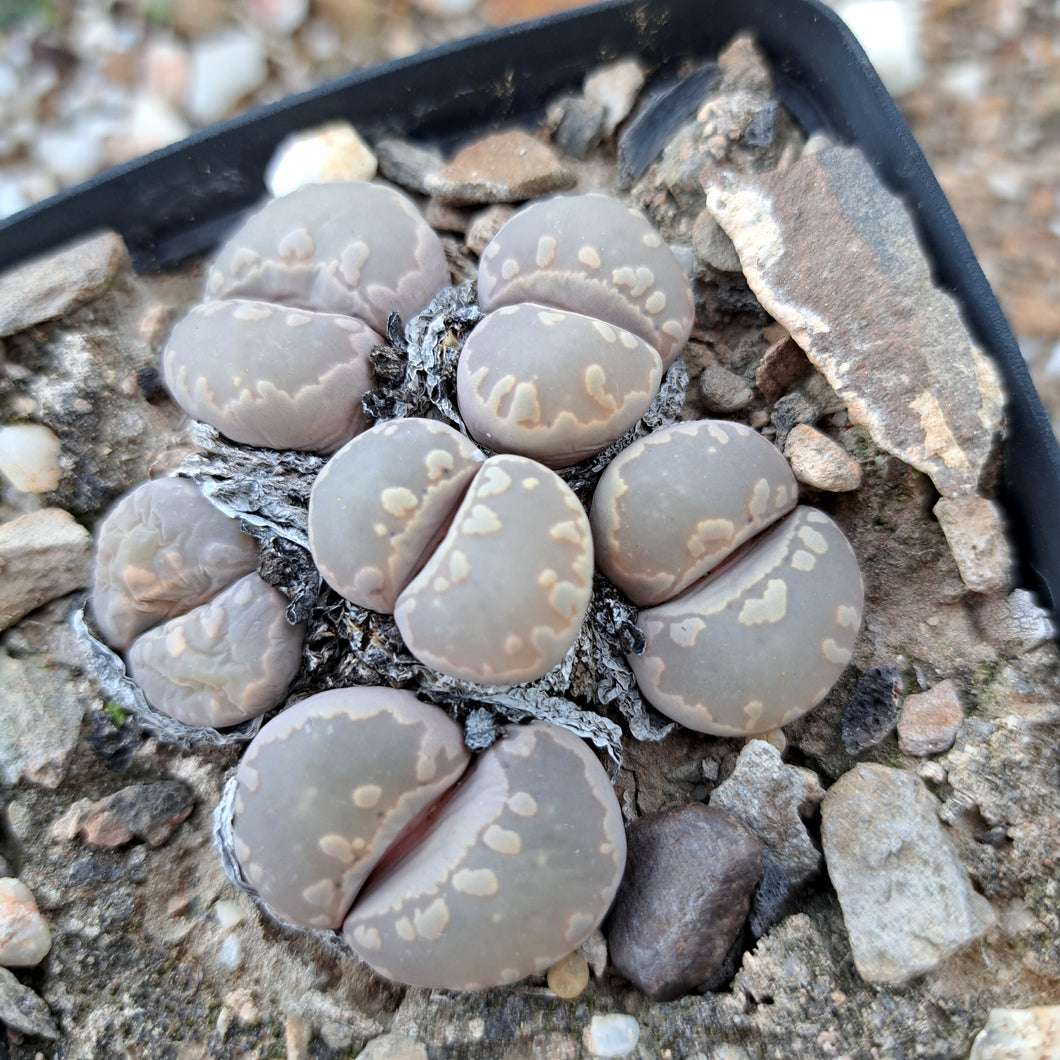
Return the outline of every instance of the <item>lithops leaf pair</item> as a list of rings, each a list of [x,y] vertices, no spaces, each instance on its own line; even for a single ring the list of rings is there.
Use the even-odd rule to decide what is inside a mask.
[[[366,427],[360,400],[373,383],[369,357],[372,347],[382,342],[389,313],[396,312],[405,319],[419,311],[450,278],[442,244],[408,199],[388,187],[364,182],[310,185],[269,203],[248,219],[222,249],[207,276],[205,302],[192,310],[175,328],[163,355],[164,378],[173,396],[189,414],[212,425],[233,440],[257,446],[331,452]]]
[[[445,424],[423,419],[405,419],[379,424],[352,440],[330,460],[314,484],[309,505],[309,544],[319,571],[337,592],[358,605],[393,614],[408,647],[423,663],[450,676],[486,684],[516,684],[537,679],[561,661],[576,637],[588,606],[592,583],[593,545],[587,515],[571,489],[550,469],[519,455],[502,455],[487,459],[467,439]]]
[[[578,946],[602,920],[617,889],[625,863],[625,841],[620,810],[604,769],[582,742],[566,731],[543,722],[505,728],[504,737],[472,761],[462,742],[460,728],[439,709],[419,702],[410,692],[362,687],[324,692],[302,701],[271,720],[253,740],[238,770],[232,831],[234,850],[244,876],[276,917],[304,927],[341,929],[353,950],[382,976],[411,985],[460,990],[502,985],[542,971]]]
[[[286,599],[255,573],[257,558],[253,539],[241,532],[237,522],[215,509],[189,480],[168,477],[141,484],[117,502],[99,526],[91,610],[100,634],[116,650],[124,653],[131,674],[152,707],[186,724],[223,728],[259,715],[281,701],[299,665],[304,628],[285,621]]]
[[[644,653],[628,657],[643,695],[660,711],[689,728],[718,735],[741,736],[769,731],[806,713],[826,695],[849,660],[862,619],[863,583],[853,550],[835,523],[823,512],[797,504],[797,485],[787,462],[771,444],[746,426],[716,420],[678,423],[632,444],[609,465],[598,485],[590,513],[599,568],[635,602],[645,607],[638,619],[647,641]]]
[[[472,436],[490,449],[526,455],[551,467],[565,467],[603,449],[636,423],[656,396],[664,368],[675,359],[691,330],[694,310],[690,284],[674,254],[642,215],[606,195],[559,196],[527,207],[510,219],[483,251],[478,272],[478,299],[486,315],[468,337],[461,353],[457,377],[459,410]]]

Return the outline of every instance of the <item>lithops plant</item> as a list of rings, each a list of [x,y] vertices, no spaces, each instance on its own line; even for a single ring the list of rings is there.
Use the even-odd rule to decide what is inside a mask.
[[[153,708],[187,724],[220,728],[237,724],[264,712],[280,702],[299,666],[304,627],[286,622],[286,599],[254,573],[258,558],[253,539],[240,531],[237,521],[218,512],[189,480],[170,478],[145,482],[119,500],[99,526],[91,612],[102,637],[116,650],[124,653],[132,676]]]
[[[190,415],[212,425],[233,440],[256,446],[332,452],[366,427],[360,400],[373,383],[369,354],[381,342],[391,311],[405,318],[419,311],[450,278],[442,243],[407,198],[386,186],[362,182],[310,185],[266,204],[227,241],[207,275],[206,302],[194,308],[174,329],[163,355],[164,379],[174,397]]]
[[[382,423],[352,440],[329,461],[314,485],[309,504],[309,542],[315,562],[333,589],[360,606],[393,613],[408,649],[428,666],[452,677],[485,684],[517,684],[535,680],[560,662],[578,634],[592,589],[593,549],[589,521],[577,497],[553,471],[524,457],[504,454],[487,459],[453,428],[422,418]]]
[[[531,205],[509,219],[483,251],[478,272],[478,301],[487,314],[469,335],[462,350],[457,375],[458,405],[471,436],[491,449],[529,456],[551,467],[566,467],[605,448],[638,422],[657,393],[663,370],[675,359],[691,330],[694,312],[690,283],[675,256],[644,216],[606,195],[559,196]]]
[[[689,728],[726,737],[767,732],[806,713],[826,695],[849,660],[862,618],[863,584],[856,557],[841,531],[827,515],[810,507],[794,507],[798,490],[790,468],[770,443],[748,428],[719,420],[677,424],[632,444],[605,470],[594,497],[591,514],[599,564],[632,599],[647,606],[638,621],[647,639],[644,653],[628,657],[643,695],[660,711]]]
[[[625,840],[620,809],[605,771],[581,741],[563,729],[541,722],[505,728],[504,737],[472,762],[462,743],[460,727],[438,708],[420,703],[410,692],[361,687],[329,691],[310,697],[271,720],[254,739],[238,769],[232,826],[233,846],[244,877],[278,918],[307,927],[341,929],[351,948],[379,974],[410,985],[459,990],[487,988],[539,973],[578,946],[604,918],[617,889],[625,863]]]

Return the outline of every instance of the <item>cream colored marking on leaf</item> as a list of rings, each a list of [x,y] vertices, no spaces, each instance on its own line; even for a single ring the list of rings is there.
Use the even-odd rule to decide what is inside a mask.
[[[729,443],[730,439],[729,433],[723,425],[713,421],[707,422],[707,433],[712,440],[720,445],[725,445]],[[687,435],[694,437],[697,432],[691,424]]]
[[[662,325],[660,330],[671,338],[678,339],[684,338],[686,329],[679,320],[669,319]]]
[[[609,344],[615,344],[618,339],[618,333],[614,327],[604,321],[594,319],[592,323],[593,329]]]
[[[442,478],[454,468],[455,462],[453,454],[443,449],[433,449],[426,454],[425,461],[429,481],[435,482]]]
[[[506,280],[510,280],[519,274],[521,270],[520,266],[517,260],[513,258],[508,258],[503,263],[501,267],[501,276]]]
[[[859,613],[857,609],[849,605],[838,605],[836,612],[836,623],[842,627],[854,629],[858,626],[860,619]]]
[[[781,579],[770,579],[761,598],[746,599],[738,617],[739,624],[746,626],[775,623],[783,620],[787,614],[787,583]]]
[[[173,625],[167,633],[165,639],[165,645],[168,655],[173,659],[177,659],[181,657],[187,649],[187,644],[182,627],[178,625]]]
[[[573,945],[590,930],[595,921],[595,917],[591,913],[577,912],[569,916],[564,934],[565,940]]]
[[[484,400],[485,405],[496,413],[500,404],[517,384],[515,376],[507,373],[494,384],[488,396]],[[482,369],[483,379],[488,372],[488,369]]]
[[[719,517],[698,521],[692,535],[685,544],[688,552],[693,558],[698,559],[708,552],[716,551],[718,543],[731,541],[735,532],[734,524],[730,520]]]
[[[816,560],[813,554],[803,549],[797,549],[793,554],[791,560],[791,568],[797,571],[805,573],[813,570],[815,566]]]
[[[419,504],[419,500],[413,492],[406,487],[388,487],[383,490],[380,496],[381,503],[387,514],[400,519],[406,518]]]
[[[824,657],[828,662],[837,665],[845,665],[850,660],[852,652],[848,649],[842,648],[833,638],[829,637],[823,640],[821,644],[821,650]]]
[[[426,783],[434,779],[437,773],[437,762],[434,756],[428,752],[421,749],[418,753],[415,773],[417,781],[421,783]]]
[[[526,476],[521,481],[521,485],[524,490],[529,491],[536,489],[540,486],[540,479],[532,476]]]
[[[440,595],[448,591],[450,584],[449,580],[442,576],[439,576],[434,579],[432,583],[432,588],[434,592]]]
[[[244,301],[236,304],[232,314],[232,318],[241,322],[259,322],[269,319],[273,314],[273,309],[270,305],[254,302]]]
[[[495,464],[490,464],[481,471],[475,485],[476,495],[482,498],[486,498],[504,494],[510,489],[512,482],[510,475],[500,466]]]
[[[248,881],[255,889],[260,890],[265,880],[265,875],[263,867],[256,863],[251,863],[246,866],[245,873]]]
[[[558,574],[553,568],[544,568],[537,577],[537,584],[543,588],[547,588],[555,584],[558,579]]]
[[[403,940],[407,942],[411,942],[415,940],[417,936],[416,928],[411,920],[406,916],[401,916],[395,923],[396,934]]]
[[[517,654],[522,650],[524,642],[521,637],[514,634],[510,634],[505,638],[504,649],[506,655],[513,656]]]
[[[614,853],[615,849],[615,845],[610,842],[603,842],[598,847],[598,853],[603,856],[608,856]]]
[[[388,536],[389,531],[387,526],[383,523],[376,523],[374,526],[374,531],[377,536],[382,537]]]
[[[573,619],[580,609],[583,602],[583,595],[577,586],[567,581],[560,581],[550,590],[549,597],[550,607],[565,619]]]
[[[748,507],[749,516],[753,519],[761,519],[767,511],[770,491],[768,481],[763,478],[756,481],[752,489]]]
[[[443,898],[439,897],[423,910],[415,910],[413,914],[414,926],[419,936],[427,941],[435,941],[442,937],[448,925],[450,918],[450,912],[448,906]]]
[[[508,418],[521,425],[535,426],[541,422],[541,409],[536,386],[528,382],[519,382],[516,387],[509,410]]]
[[[340,258],[340,270],[343,280],[350,289],[354,288],[361,284],[362,271],[370,256],[370,248],[363,240],[354,240],[343,251]]]
[[[499,889],[499,882],[495,873],[489,869],[459,869],[452,877],[453,887],[458,891],[473,897],[492,897],[496,895]]]
[[[549,530],[549,539],[557,541],[565,541],[579,546],[583,540],[581,528],[575,520],[566,520],[555,524]]]
[[[538,321],[544,326],[549,327],[563,323],[567,318],[567,314],[559,310],[543,309],[538,311],[537,316]]]
[[[492,823],[483,835],[483,841],[488,848],[496,853],[508,856],[518,855],[522,849],[522,843],[520,835],[516,832],[504,828]]]
[[[499,244],[495,241],[491,241],[483,253],[483,257],[490,259],[496,257],[500,250]]]
[[[366,840],[362,837],[358,836],[351,839],[351,848],[355,854],[362,852],[367,846]]]
[[[545,269],[551,265],[554,259],[557,245],[554,237],[546,234],[539,237],[536,250],[535,261],[538,268]]]
[[[701,632],[706,628],[706,624],[699,617],[689,617],[679,622],[671,623],[669,627],[669,636],[672,642],[679,647],[686,648],[694,646]]]
[[[762,701],[757,699],[753,699],[745,703],[741,709],[748,722],[752,724],[756,723],[761,716],[764,708]]]
[[[241,780],[243,786],[245,786],[249,793],[254,794],[260,789],[261,781],[261,775],[259,770],[250,766],[244,761]]]
[[[618,405],[613,395],[607,392],[605,388],[607,383],[606,372],[602,365],[594,363],[587,366],[583,376],[584,390],[596,405],[608,412],[616,411]]]
[[[284,319],[284,323],[288,328],[296,329],[304,327],[312,323],[313,319],[309,314],[292,311],[287,313]]]
[[[488,536],[499,532],[502,528],[501,520],[491,508],[483,504],[475,503],[461,525],[461,532],[470,536]]]
[[[318,843],[319,848],[325,856],[331,857],[347,862],[353,860],[354,855],[350,841],[345,837],[336,833],[330,833],[321,837]]]
[[[471,574],[471,565],[466,553],[462,550],[456,549],[450,554],[448,566],[450,582],[455,585],[459,584],[466,580]]]
[[[363,949],[371,951],[375,951],[380,949],[382,943],[382,939],[379,931],[374,927],[370,927],[363,925],[357,925],[353,930],[352,935],[355,942]]]
[[[588,268],[593,269],[599,269],[601,265],[601,259],[597,250],[590,246],[584,246],[579,249],[578,256],[579,262]]]
[[[648,232],[641,236],[641,242],[643,246],[649,249],[655,249],[661,246],[662,241],[659,235],[654,232]]]
[[[507,802],[508,806],[517,816],[525,818],[533,817],[537,812],[538,807],[535,799],[527,792],[516,792],[510,796]]]
[[[277,249],[282,260],[289,262],[295,260],[306,260],[311,257],[315,250],[315,244],[309,231],[304,226],[293,230],[280,241]]]
[[[310,905],[321,907],[326,907],[331,903],[335,890],[334,884],[327,880],[320,880],[305,888],[302,892],[302,898]]]
[[[373,784],[365,784],[357,787],[352,794],[352,801],[358,808],[367,809],[375,807],[378,803],[382,794],[382,789],[379,785]]]
[[[616,286],[627,287],[631,298],[638,298],[648,290],[654,282],[654,275],[651,269],[645,266],[634,267],[625,266],[612,270],[612,281]]]
[[[828,552],[828,546],[826,538],[819,532],[808,526],[803,525],[797,532],[797,535],[806,547],[818,556],[822,556]]]
[[[644,304],[645,310],[651,315],[656,315],[664,309],[666,305],[666,298],[665,293],[660,290],[656,290],[647,298]]]
[[[788,500],[787,486],[781,485],[776,488],[774,498],[774,507],[779,510],[787,506]]]

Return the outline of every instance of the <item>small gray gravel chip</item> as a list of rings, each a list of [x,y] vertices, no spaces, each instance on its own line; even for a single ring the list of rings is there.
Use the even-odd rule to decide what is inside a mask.
[[[398,835],[458,780],[470,761],[459,726],[437,707],[420,703],[411,692],[361,687],[326,691],[301,701],[270,720],[253,740],[238,769],[233,832],[235,852],[245,877],[276,916],[293,923],[312,928],[339,928],[362,883]]]
[[[228,587],[208,602],[141,635],[127,652],[128,670],[153,708],[186,724],[222,728],[256,717],[280,703],[300,664],[304,625],[288,624],[285,615],[287,599],[253,572]]]
[[[621,812],[606,772],[585,744],[566,730],[541,721],[524,727],[507,726],[504,737],[478,758],[466,779],[440,813],[431,831],[397,868],[369,887],[345,922],[344,933],[353,950],[382,976],[413,985],[445,989],[470,990],[511,983],[530,974],[539,974],[577,947],[600,923],[611,904],[623,872],[626,850]]]
[[[226,243],[206,277],[206,298],[243,298],[278,303],[285,306],[356,317],[379,334],[385,334],[388,314],[395,311],[405,320],[420,310],[440,288],[449,283],[449,270],[441,242],[408,198],[389,187],[365,182],[308,185],[262,206]]]
[[[595,492],[590,515],[599,569],[640,606],[651,606],[673,598],[732,554],[738,547],[794,508],[799,490],[789,466],[777,448],[753,430],[738,423],[710,420],[679,423],[651,434],[629,446],[606,469]]]
[[[658,351],[666,367],[678,356],[690,332],[695,314],[691,286],[677,258],[641,213],[604,194],[557,196],[525,207],[505,224],[481,255],[478,276],[478,292],[481,308],[488,313],[502,306],[533,302],[594,317],[638,335]]]
[[[825,696],[849,661],[860,625],[863,603],[863,583],[855,554],[842,532],[828,516],[812,508],[799,507],[720,571],[676,599],[641,613],[639,623],[647,638],[645,653],[628,657],[642,694],[661,712],[691,729],[723,736],[747,736],[775,729],[806,713]]]
[[[240,530],[238,521],[225,516],[204,498],[192,481],[172,477],[145,482],[120,498],[97,530],[97,547],[91,610],[103,638],[116,650],[124,650],[142,631],[204,603],[225,586],[255,569],[257,560],[255,541]]]
[[[672,1000],[710,980],[720,968],[747,917],[753,891],[761,875],[761,850],[757,841],[729,815],[698,803],[640,817],[630,827],[628,837],[628,864],[608,921],[609,952],[617,970],[654,1000]]]

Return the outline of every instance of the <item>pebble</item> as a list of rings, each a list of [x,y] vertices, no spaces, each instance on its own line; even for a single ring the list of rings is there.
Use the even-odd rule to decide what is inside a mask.
[[[39,963],[51,949],[51,933],[47,922],[38,909],[34,896],[28,887],[17,878],[3,877],[0,881],[0,967],[30,967]]]
[[[388,180],[418,194],[430,194],[430,181],[445,162],[440,152],[400,139],[384,139],[376,144],[375,151],[380,174]]]
[[[588,1026],[584,1028],[582,1037],[584,1047],[593,1057],[608,1058],[627,1056],[637,1048],[640,1035],[640,1027],[635,1018],[624,1014],[593,1015]]]
[[[625,59],[600,67],[586,76],[582,87],[585,99],[602,107],[604,112],[603,131],[606,136],[612,135],[619,124],[629,115],[645,82],[645,73],[642,65],[637,59]]]
[[[861,485],[862,473],[860,465],[837,443],[815,428],[807,424],[797,424],[789,432],[785,442],[784,455],[788,458],[797,481],[812,488],[829,492],[847,492],[858,489]]]
[[[377,158],[351,124],[344,121],[336,121],[286,137],[277,148],[266,169],[265,183],[271,194],[276,197],[283,196],[307,184],[372,180],[377,172]]]
[[[1060,1004],[1022,1009],[995,1009],[990,1012],[985,1026],[974,1038],[969,1060],[1058,1060],[1060,1056]]]
[[[356,1060],[428,1060],[428,1051],[423,1044],[409,1037],[395,1033],[388,1033],[372,1038],[356,1056]]]
[[[291,34],[301,26],[309,13],[309,0],[244,0],[248,12],[254,21],[274,33],[282,35]]]
[[[173,37],[156,37],[145,44],[141,58],[144,74],[144,87],[149,94],[175,107],[180,105],[186,96],[190,77],[190,58],[187,46]]]
[[[822,805],[822,841],[827,870],[838,896],[858,972],[866,982],[899,984],[939,966],[945,959],[981,935],[995,922],[990,904],[972,888],[968,875],[938,817],[937,802],[920,779],[902,770],[871,764],[858,764],[829,788]]]
[[[779,751],[765,740],[752,739],[745,744],[729,777],[711,793],[709,806],[726,811],[738,820],[761,843],[766,858],[778,864],[793,887],[801,885],[819,872],[822,858],[805,827],[804,818],[812,814],[824,795],[819,779],[811,770],[784,764]]]
[[[920,37],[918,22],[920,4],[910,0],[854,0],[837,5],[836,9],[861,44],[888,91],[895,96],[904,95],[920,85],[924,78],[924,65],[919,45]]]
[[[608,939],[612,962],[617,970],[653,1000],[672,1000],[709,981],[721,968],[749,912],[752,893],[761,873],[761,849],[759,843],[733,817],[719,809],[692,803],[677,809],[644,815],[629,826],[626,869],[609,916]]]
[[[500,202],[518,202],[571,188],[576,182],[575,174],[562,161],[553,149],[522,130],[510,130],[481,138],[466,146],[439,170],[426,180],[430,193],[449,205],[470,205]]]
[[[694,223],[692,237],[692,245],[697,262],[719,272],[732,274],[741,272],[741,264],[732,241],[708,210],[703,210]]]
[[[12,972],[0,966],[0,1021],[11,1030],[30,1036],[37,1036],[58,1041],[59,1031],[46,1002],[18,980]]]
[[[501,228],[513,215],[515,208],[506,204],[496,204],[474,214],[468,225],[465,237],[466,247],[478,257]]]
[[[976,624],[980,632],[986,640],[1004,654],[1016,656],[1029,652],[1056,636],[1057,628],[1048,611],[1039,605],[1033,593],[1019,587],[1006,596],[994,595],[983,597],[976,608],[975,614]]]
[[[62,474],[59,459],[61,448],[59,439],[46,425],[26,423],[0,427],[0,474],[18,490],[30,493],[42,493],[54,491],[58,486]]]
[[[263,45],[258,35],[231,25],[193,43],[190,54],[189,82],[185,102],[186,109],[194,121],[202,125],[210,124],[226,116],[242,98],[261,86],[266,80],[268,69]]]
[[[903,686],[901,672],[896,666],[886,664],[874,667],[864,673],[859,680],[854,696],[844,712],[841,727],[842,740],[847,753],[854,756],[880,744],[895,728],[901,706]]]
[[[546,979],[549,989],[558,997],[565,1000],[574,999],[584,991],[589,981],[589,967],[585,957],[579,952],[575,951],[551,966],[547,972]]]
[[[976,593],[986,593],[1009,589],[1012,581],[1013,556],[1005,533],[1005,519],[1000,507],[987,499],[970,494],[940,498],[933,510],[956,562],[961,579],[969,590]]]
[[[785,333],[769,346],[763,355],[756,369],[755,385],[768,403],[774,403],[789,391],[791,387],[809,374],[811,370],[811,366],[803,351],[790,336]]]
[[[134,100],[120,135],[111,138],[108,143],[107,154],[109,164],[120,164],[177,142],[188,136],[192,130],[188,123],[169,102],[145,93]]]
[[[944,752],[952,747],[964,718],[964,714],[954,681],[948,679],[941,682],[926,692],[909,695],[902,705],[897,725],[899,746],[904,754],[917,757],[923,757]]]
[[[108,232],[84,240],[0,274],[0,337],[16,333],[64,314],[100,296],[112,285],[119,272],[129,264],[128,253],[119,235]]]
[[[699,378],[699,390],[707,411],[716,415],[729,415],[747,407],[754,399],[753,391],[742,377],[719,364],[711,358],[705,364]]]
[[[606,112],[602,104],[579,96],[565,97],[549,108],[549,120],[554,129],[552,136],[553,143],[567,156],[577,159],[586,159],[598,145],[603,137]]]
[[[91,584],[93,564],[93,543],[90,533],[62,508],[46,508],[17,517],[0,525],[0,570],[4,571],[0,584],[0,630],[7,628],[41,605]]]
[[[80,822],[79,833],[88,845],[107,849],[121,846],[136,838],[145,840],[151,847],[157,847],[166,841],[172,833],[192,812],[195,802],[192,789],[185,783],[176,779],[130,785],[92,804]]]
[[[312,1027],[304,1017],[297,1013],[291,1012],[285,1016],[285,1060],[308,1060],[309,1054],[309,1045],[312,1034]]]

